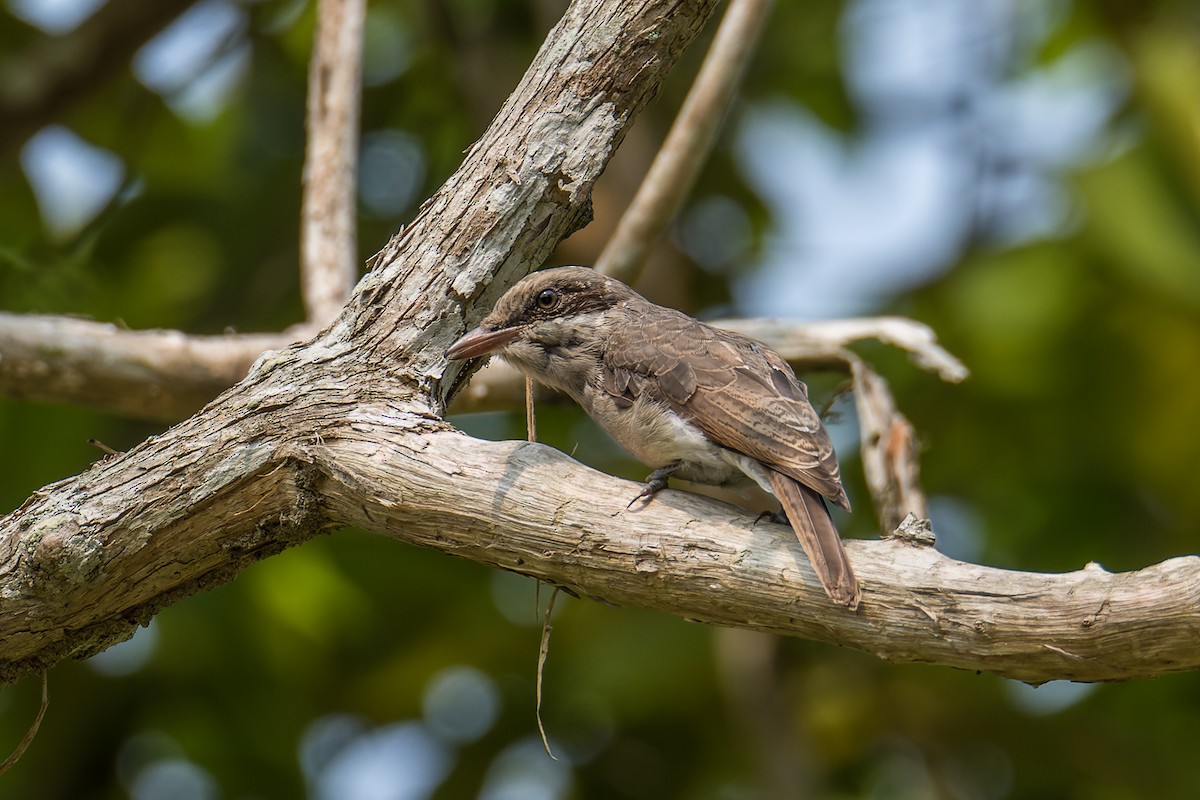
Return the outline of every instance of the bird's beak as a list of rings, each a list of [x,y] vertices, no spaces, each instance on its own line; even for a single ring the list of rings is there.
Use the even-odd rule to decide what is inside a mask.
[[[510,327],[492,331],[477,328],[469,332],[453,344],[446,353],[451,360],[469,359],[489,354],[513,341],[521,332],[520,327]]]

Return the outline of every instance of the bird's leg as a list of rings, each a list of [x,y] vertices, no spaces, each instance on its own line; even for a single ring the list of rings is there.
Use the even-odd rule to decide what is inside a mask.
[[[640,499],[647,498],[647,505],[656,494],[668,486],[668,478],[683,465],[681,461],[676,461],[656,469],[648,476],[641,492],[633,498],[627,506],[629,508]]]

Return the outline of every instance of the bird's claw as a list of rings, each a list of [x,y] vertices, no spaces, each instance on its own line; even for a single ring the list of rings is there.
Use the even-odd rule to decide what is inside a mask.
[[[655,480],[651,479],[646,482],[641,491],[627,504],[627,509],[632,507],[635,503],[644,498],[647,498],[647,504],[651,501],[658,492],[666,488],[668,484],[666,479]]]
[[[791,525],[790,521],[782,510],[778,511],[762,511],[756,518],[754,524],[756,525],[764,520],[768,520],[776,524]]]
[[[627,509],[643,498],[647,498],[647,505],[657,493],[668,487],[668,477],[680,467],[680,463],[676,462],[657,469],[648,477],[641,492],[632,499],[627,506]]]

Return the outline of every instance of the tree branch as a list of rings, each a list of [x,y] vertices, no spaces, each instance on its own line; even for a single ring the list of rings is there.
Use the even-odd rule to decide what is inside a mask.
[[[908,535],[877,541],[849,541],[846,546],[864,591],[858,614],[828,603],[792,532],[784,526],[754,523],[753,515],[714,500],[683,492],[665,491],[643,512],[624,508],[639,486],[586,469],[552,448],[523,442],[484,443],[461,435],[434,433],[384,461],[366,431],[359,446],[337,450],[340,457],[358,448],[353,461],[318,465],[323,472],[356,476],[349,498],[332,500],[334,513],[345,521],[389,531],[393,536],[523,573],[617,603],[662,610],[696,620],[809,638],[855,648],[892,661],[936,663],[1039,683],[1055,679],[1091,681],[1144,677],[1200,667],[1200,557],[1176,558],[1137,572],[1113,575],[1096,566],[1061,575],[1008,571],[954,561]],[[363,496],[392,497],[398,491],[406,503],[355,505]],[[379,469],[378,482],[362,482],[369,458]],[[438,500],[446,484],[453,485],[454,498]]]
[[[907,352],[917,366],[934,373],[946,382],[957,383],[968,377],[968,370],[961,362],[938,343],[936,335],[927,325],[907,318],[886,316],[809,322],[801,324],[786,320],[752,319],[716,321],[714,325],[731,329],[766,343],[789,359],[800,358],[802,352],[815,361],[819,352],[833,353],[859,341],[874,340],[896,347]]]
[[[644,511],[624,508],[638,485],[590,470],[551,448],[526,442],[482,442],[445,429],[434,420],[397,422],[396,408],[310,402],[295,388],[300,417],[330,427],[324,439],[266,444],[247,435],[265,425],[260,413],[234,422],[221,431],[206,430],[202,417],[31,501],[5,524],[24,535],[3,537],[5,611],[0,616],[6,681],[67,655],[87,655],[185,593],[227,578],[247,563],[334,525],[354,525],[566,586],[586,596],[682,615],[691,619],[837,643],[895,661],[929,662],[992,673],[1035,683],[1056,679],[1091,681],[1144,677],[1200,667],[1200,557],[1177,558],[1135,573],[1114,575],[1094,566],[1064,576],[1014,572],[956,562],[909,535],[846,545],[865,592],[858,614],[829,604],[790,530],[702,496],[667,490]]]
[[[773,5],[772,0],[731,0],[708,53],[679,113],[636,194],[596,262],[597,270],[631,284],[692,188],[712,149],[746,67],[754,51]]]
[[[939,554],[907,525],[891,540],[847,543],[864,592],[858,613],[827,602],[791,531],[709,498],[667,490],[645,509],[625,509],[637,486],[583,467],[558,451],[530,442],[480,442],[451,430],[439,415],[468,375],[443,357],[449,343],[477,321],[511,282],[545,258],[557,240],[586,220],[590,188],[630,124],[712,9],[712,4],[643,0],[577,0],[552,32],[525,78],[462,166],[379,256],[340,317],[311,342],[263,354],[240,384],[173,429],[70,479],[44,487],[0,523],[0,682],[10,681],[70,656],[83,657],[125,637],[169,602],[228,579],[248,564],[335,526],[352,525],[573,588],[584,594],[709,622],[835,642],[893,660],[937,663],[1038,682],[1053,679],[1118,680],[1200,667],[1200,557],[1177,558],[1137,572],[1112,576],[1096,566],[1062,576],[1014,572],[956,562]]]
[[[278,333],[213,336],[193,336],[170,330],[130,331],[111,324],[74,318],[0,313],[0,395],[81,406],[141,419],[176,421],[191,414],[244,376],[251,363],[266,350],[282,347],[313,332],[300,326]]]
[[[364,0],[319,0],[317,11],[317,28],[309,76],[307,111],[308,140],[304,167],[301,235],[301,285],[308,320],[322,326],[336,317],[351,294],[358,272],[356,233],[356,176],[360,113],[362,31],[365,13]]]

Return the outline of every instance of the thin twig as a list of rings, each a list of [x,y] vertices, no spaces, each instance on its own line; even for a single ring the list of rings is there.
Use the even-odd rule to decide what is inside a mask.
[[[550,597],[545,614],[543,628],[540,642],[535,685],[536,696],[535,709],[536,721],[545,751],[551,759],[558,760],[551,750],[541,716],[542,694],[544,666],[548,653],[549,642],[552,629],[552,614],[556,600],[560,590],[556,587]]]
[[[303,179],[301,262],[302,291],[308,320],[324,326],[340,312],[353,289],[357,273],[356,212],[356,179],[361,83],[362,38],[365,0],[320,0],[317,9],[317,27],[310,70],[307,109],[308,142]]]
[[[103,451],[106,455],[113,456],[117,456],[121,454],[121,451],[118,451],[112,448],[95,438],[88,438],[87,443]]]
[[[789,350],[811,349],[822,346],[840,348],[857,341],[872,339],[905,350],[913,361],[924,370],[935,373],[946,382],[957,383],[966,379],[969,373],[965,365],[940,345],[933,330],[923,323],[903,317],[882,316],[878,317],[852,318],[805,323],[791,321],[759,318],[715,321],[714,326],[734,330],[764,342],[787,357]]]
[[[527,438],[529,442],[537,442],[535,411],[534,400],[534,383],[532,377],[526,376],[525,381],[526,414],[527,432]]]
[[[671,129],[640,187],[596,263],[597,270],[630,283],[635,279],[655,243],[659,241],[690,191],[715,142],[748,61],[754,50],[772,6],[772,0],[731,0],[700,70]]]
[[[37,734],[48,707],[48,671],[42,670],[42,690],[40,707],[35,719],[17,747],[0,765],[0,775],[5,773],[20,760]]]

